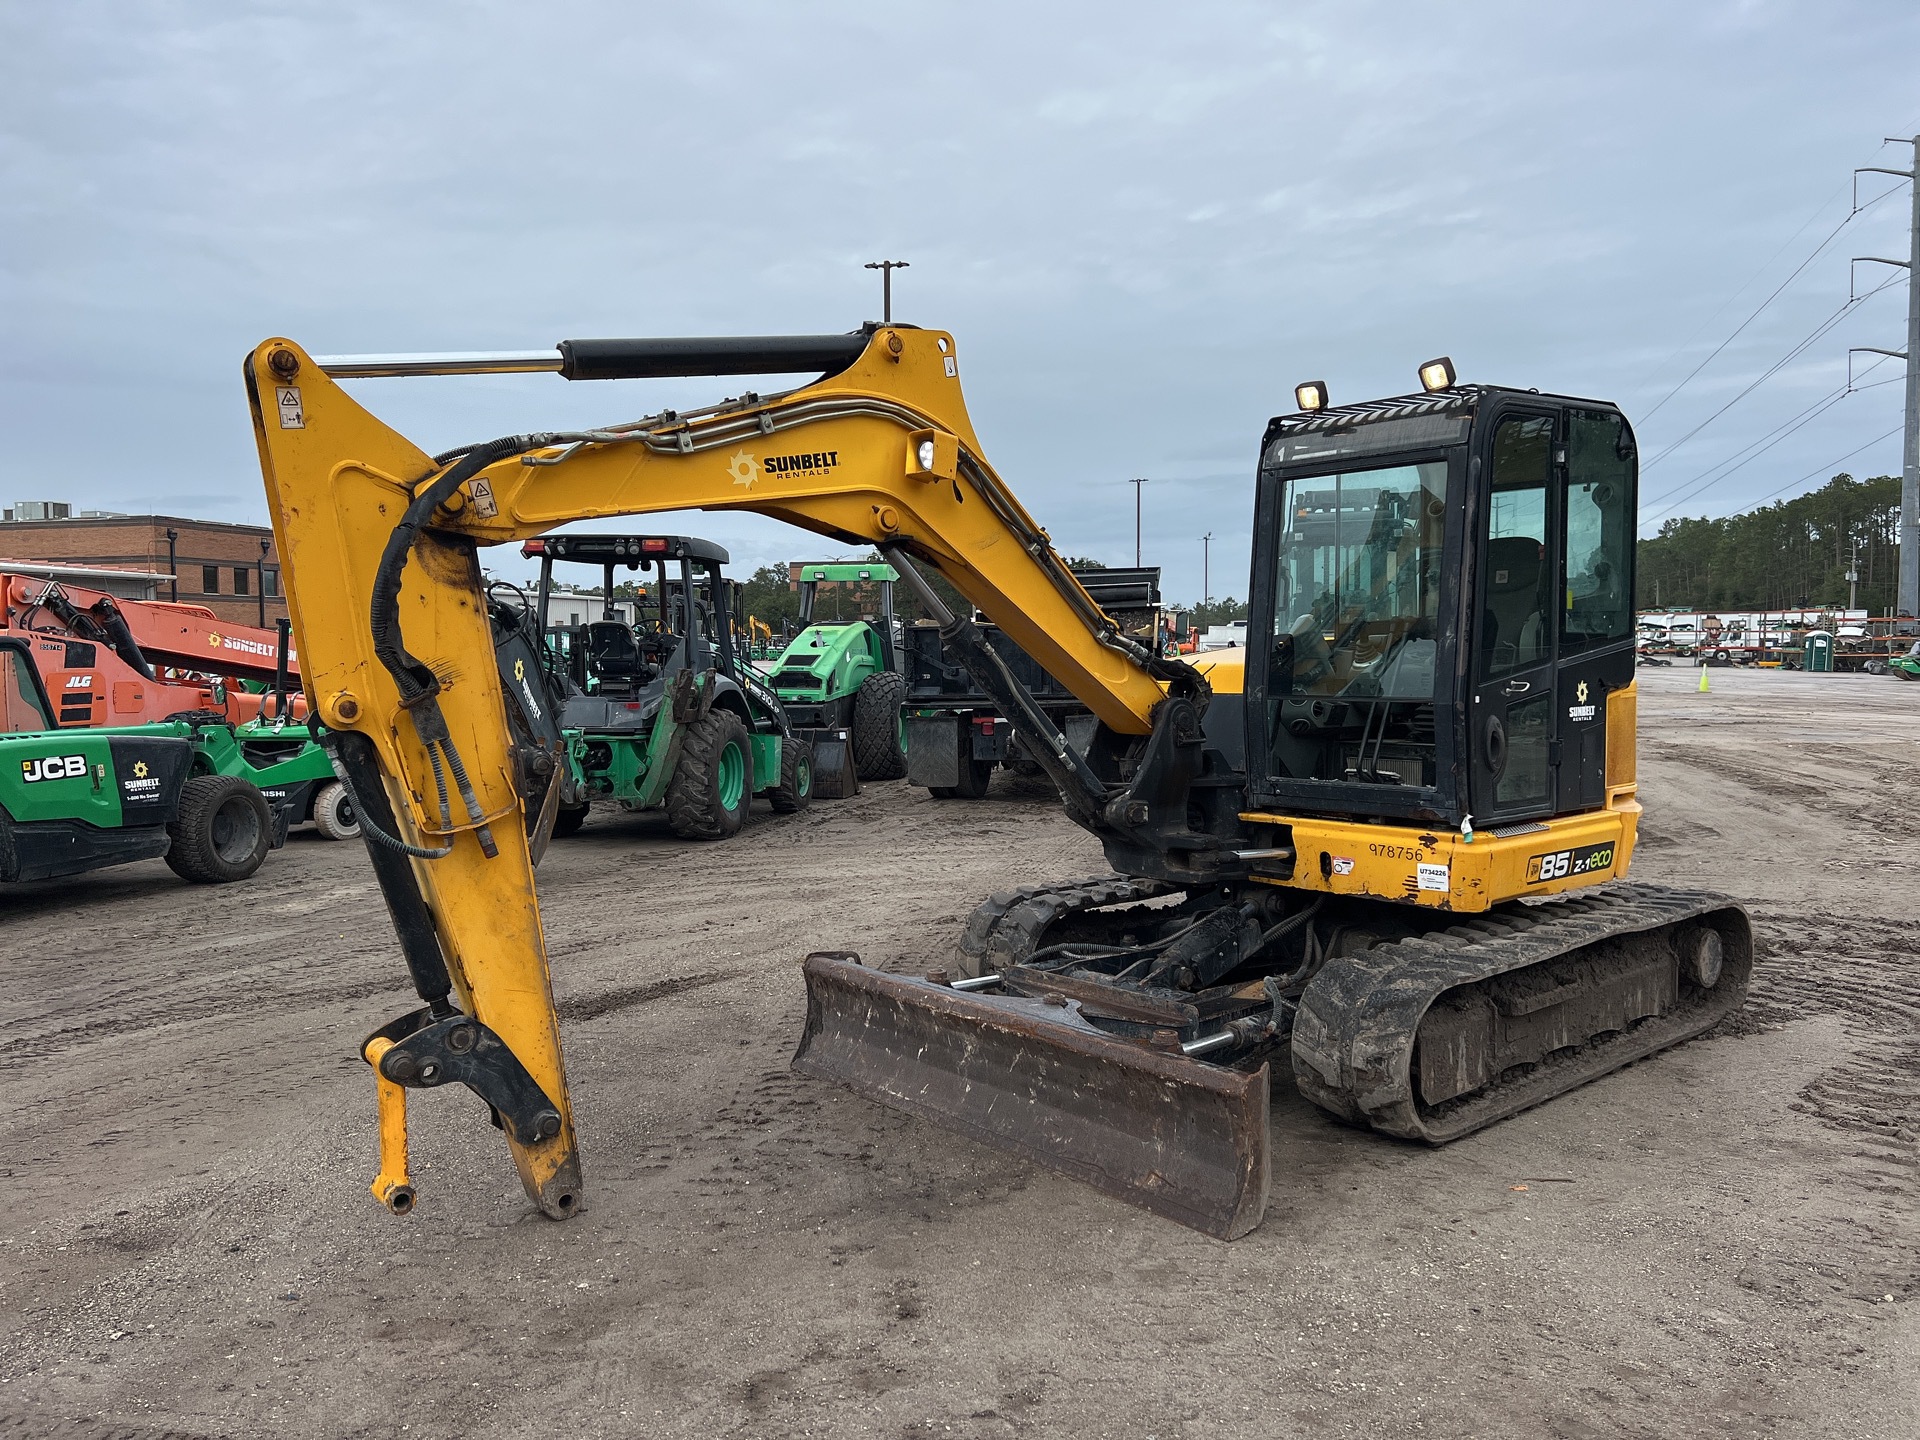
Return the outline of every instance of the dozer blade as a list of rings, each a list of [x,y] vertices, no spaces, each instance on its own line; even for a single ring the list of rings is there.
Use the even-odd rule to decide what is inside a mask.
[[[1257,1227],[1264,1213],[1269,1183],[1269,1077],[1266,1065],[1246,1074],[1115,1039],[1082,1018],[1077,1005],[956,991],[944,985],[865,968],[852,956],[815,954],[804,962],[809,1015],[792,1067],[804,1074],[838,1082],[879,1103],[940,1123],[979,1141],[1032,1160],[1216,1238],[1232,1240]]]

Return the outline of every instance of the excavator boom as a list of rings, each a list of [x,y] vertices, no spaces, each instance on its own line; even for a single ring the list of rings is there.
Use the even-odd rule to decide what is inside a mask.
[[[338,768],[355,791],[372,858],[424,1007],[380,1031],[362,1052],[380,1071],[385,1134],[405,1134],[393,1117],[407,1087],[461,1078],[499,1113],[528,1193],[554,1218],[580,1206],[579,1170],[531,865],[552,819],[549,758],[511,743],[482,595],[477,547],[528,539],[569,521],[690,508],[754,510],[843,543],[882,547],[964,647],[972,622],[947,613],[915,566],[939,573],[1073,691],[1123,743],[1146,743],[1170,696],[1203,696],[1197,675],[1129,639],[1101,612],[982,455],[962,398],[954,339],[945,333],[890,325],[852,335],[732,341],[568,341],[552,356],[316,360],[287,339],[263,342],[245,366],[261,458],[308,700],[326,726]],[[552,369],[577,380],[795,370],[832,372],[797,389],[591,431],[515,436],[432,457],[362,409],[335,377]],[[1098,773],[1041,719],[1039,757],[1082,823],[1150,846],[1155,807]],[[402,1160],[389,1157],[382,1189],[411,1198]],[[1005,704],[1017,712],[1021,698],[1005,673]]]

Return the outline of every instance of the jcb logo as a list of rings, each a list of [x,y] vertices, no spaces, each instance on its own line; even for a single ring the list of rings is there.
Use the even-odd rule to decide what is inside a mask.
[[[50,756],[22,761],[23,781],[30,783],[49,780],[84,777],[88,768],[86,757],[82,755]]]

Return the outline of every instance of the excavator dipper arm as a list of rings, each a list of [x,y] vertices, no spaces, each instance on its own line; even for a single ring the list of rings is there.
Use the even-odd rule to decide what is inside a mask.
[[[985,460],[967,414],[950,335],[892,325],[854,335],[723,341],[585,341],[564,343],[556,354],[473,361],[316,359],[285,339],[266,340],[249,355],[245,374],[308,702],[326,726],[337,769],[356,793],[374,865],[424,1008],[377,1031],[362,1050],[382,1078],[382,1198],[395,1210],[408,1207],[403,1089],[460,1080],[485,1098],[505,1132],[528,1195],[556,1219],[581,1208],[579,1165],[535,888],[528,815],[552,817],[512,748],[483,595],[478,547],[526,539],[573,520],[691,508],[752,510],[849,544],[876,544],[920,585],[916,562],[942,575],[1123,738],[1166,729],[1165,701],[1204,702],[1204,681],[1124,637],[1088,595]],[[594,431],[512,436],[433,457],[376,419],[336,382],[350,376],[547,369],[574,379],[831,370],[801,388]],[[1151,810],[1064,745],[1003,672],[1005,702],[1083,825],[1122,834]],[[970,619],[948,615],[948,633],[965,646]]]

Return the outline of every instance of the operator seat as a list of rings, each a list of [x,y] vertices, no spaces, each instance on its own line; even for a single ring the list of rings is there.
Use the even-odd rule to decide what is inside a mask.
[[[633,694],[654,677],[655,669],[645,658],[630,626],[618,621],[599,621],[586,624],[584,634],[588,673],[597,680],[599,692]]]
[[[1506,671],[1530,665],[1545,658],[1545,635],[1542,590],[1545,547],[1535,538],[1520,536],[1496,538],[1488,542],[1486,604],[1482,625],[1482,646],[1492,671]]]

